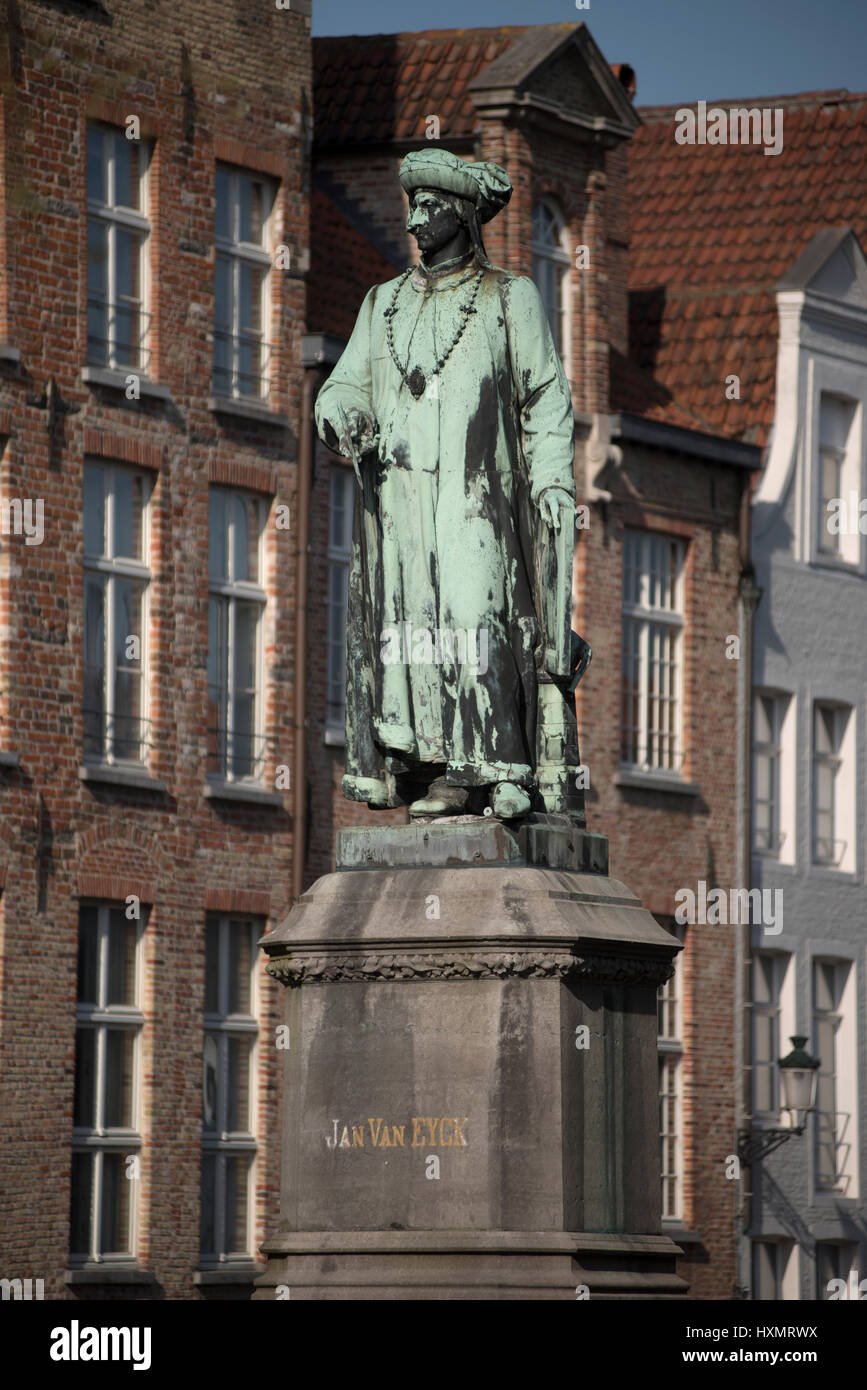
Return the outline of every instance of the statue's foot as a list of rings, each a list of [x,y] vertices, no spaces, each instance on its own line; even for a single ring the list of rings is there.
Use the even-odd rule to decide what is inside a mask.
[[[524,815],[530,810],[531,802],[529,797],[524,790],[510,782],[500,782],[496,787],[491,798],[491,808],[494,815],[506,819],[510,819]]]
[[[443,776],[432,782],[424,798],[414,801],[409,807],[409,815],[414,816],[423,816],[457,814],[465,808],[469,789],[458,786],[449,786]]]

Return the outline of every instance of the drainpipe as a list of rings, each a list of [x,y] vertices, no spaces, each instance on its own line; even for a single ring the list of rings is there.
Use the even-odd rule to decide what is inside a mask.
[[[762,592],[756,585],[751,556],[751,503],[754,475],[749,471],[744,477],[740,502],[739,525],[739,594],[741,605],[740,718],[739,776],[740,796],[739,832],[736,853],[737,884],[749,890],[752,886],[752,707],[754,616]],[[750,997],[751,951],[751,926],[748,922],[741,924],[736,940],[735,1007],[741,1025],[735,1029],[735,1077],[737,1104],[737,1129],[748,1126],[751,1118],[751,1016],[746,1004]],[[749,1271],[743,1268],[745,1234],[752,1225],[752,1171],[748,1166],[742,1173],[741,1201],[736,1216],[736,1261],[739,1285],[744,1286],[750,1282]]]

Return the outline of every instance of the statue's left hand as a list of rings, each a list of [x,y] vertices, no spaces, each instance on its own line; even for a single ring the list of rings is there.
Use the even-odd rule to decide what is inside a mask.
[[[575,513],[575,505],[569,492],[557,486],[552,486],[543,490],[539,498],[538,504],[540,513],[543,519],[555,532],[559,532],[561,526],[574,519]]]

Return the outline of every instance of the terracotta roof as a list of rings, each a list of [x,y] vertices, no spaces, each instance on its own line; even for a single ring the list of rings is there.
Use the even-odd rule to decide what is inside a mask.
[[[311,237],[312,254],[307,283],[307,331],[325,332],[339,338],[349,338],[364,296],[372,285],[391,279],[396,270],[345,217],[326,193],[314,185],[311,191],[311,227],[315,229],[315,236]]]
[[[707,106],[783,108],[783,148],[779,155],[765,155],[760,147],[731,145],[677,145],[674,139],[676,107],[638,109],[643,122],[629,146],[630,266],[630,358],[681,411],[707,422],[704,428],[725,436],[765,445],[773,417],[778,321],[774,289],[819,229],[850,226],[863,246],[867,246],[867,95],[831,92],[711,103]],[[733,373],[740,378],[741,400],[725,400],[725,378]]]

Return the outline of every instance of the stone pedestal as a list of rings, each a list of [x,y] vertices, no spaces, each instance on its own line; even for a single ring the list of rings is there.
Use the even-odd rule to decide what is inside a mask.
[[[582,1284],[592,1297],[669,1297],[685,1289],[675,1272],[676,1245],[660,1232],[655,994],[679,948],[624,885],[607,876],[607,842],[557,817],[532,816],[518,826],[464,817],[420,825],[342,831],[336,872],[320,879],[262,945],[271,957],[268,970],[288,986],[281,1222],[264,1242],[270,1261],[253,1297],[330,1298],[571,1298]]]

